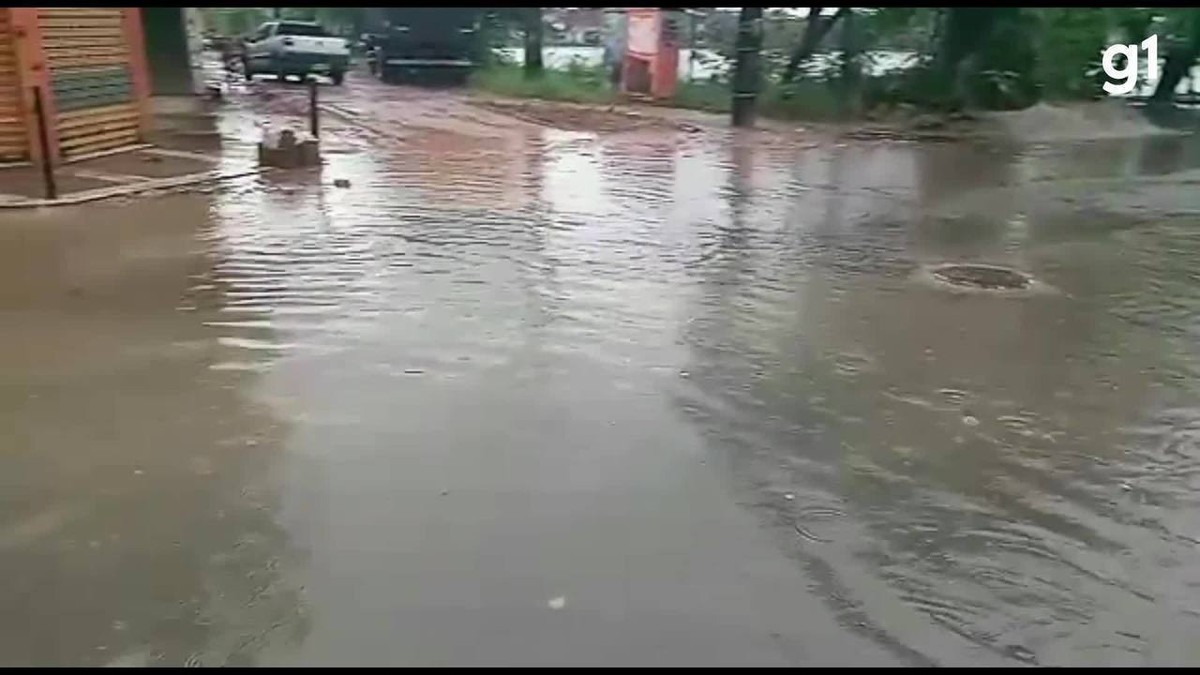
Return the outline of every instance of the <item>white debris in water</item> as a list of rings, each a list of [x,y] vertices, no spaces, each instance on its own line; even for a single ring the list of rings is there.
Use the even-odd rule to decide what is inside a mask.
[[[277,130],[267,125],[262,126],[262,136],[261,143],[268,148],[275,149],[279,147],[283,130]]]
[[[962,418],[962,422],[967,426],[974,427],[979,425],[979,421],[975,416],[967,415]]]
[[[795,499],[795,495],[792,493],[787,493],[783,496],[786,500],[790,501]]]
[[[550,609],[558,610],[563,609],[566,605],[566,598],[563,596],[559,596],[549,600],[548,605]]]
[[[143,475],[144,471],[140,469],[136,469],[133,471],[134,475]]]

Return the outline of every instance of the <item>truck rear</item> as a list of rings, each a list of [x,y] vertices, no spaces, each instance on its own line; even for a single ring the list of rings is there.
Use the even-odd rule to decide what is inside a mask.
[[[463,84],[479,62],[483,48],[480,37],[481,10],[474,8],[392,8],[385,10],[382,29],[375,53],[376,67],[382,79],[387,82]]]

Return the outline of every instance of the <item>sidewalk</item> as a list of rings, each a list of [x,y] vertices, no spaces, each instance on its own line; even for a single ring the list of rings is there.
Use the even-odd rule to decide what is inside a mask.
[[[26,208],[76,204],[118,196],[130,195],[146,191],[215,181],[257,171],[222,169],[219,154],[178,150],[142,145],[56,166],[54,172],[58,195],[56,200],[45,199],[45,185],[41,167],[30,164],[0,169],[0,208]]]

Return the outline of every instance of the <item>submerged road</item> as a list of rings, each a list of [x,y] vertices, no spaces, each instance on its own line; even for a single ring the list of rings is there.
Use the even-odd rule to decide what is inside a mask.
[[[447,92],[425,92],[352,78],[341,91],[327,87],[326,165],[321,171],[238,179],[218,189],[0,217],[0,429],[0,665],[1182,665],[1200,662],[1197,497],[1197,332],[1200,201],[1197,147],[1178,138],[1005,149],[952,144],[848,143],[812,135],[633,123],[595,133],[584,121],[513,117]],[[265,82],[232,93],[221,120],[227,164],[248,163],[256,123],[300,119],[304,90]],[[1045,293],[964,292],[926,281],[922,269],[945,261],[990,262],[1029,273]]]

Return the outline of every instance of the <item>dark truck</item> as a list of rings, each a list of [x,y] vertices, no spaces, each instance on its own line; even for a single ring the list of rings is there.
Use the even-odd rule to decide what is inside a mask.
[[[374,10],[370,63],[373,71],[384,81],[391,83],[464,84],[472,70],[480,61],[483,49],[480,26],[484,14],[478,8],[390,8]]]

